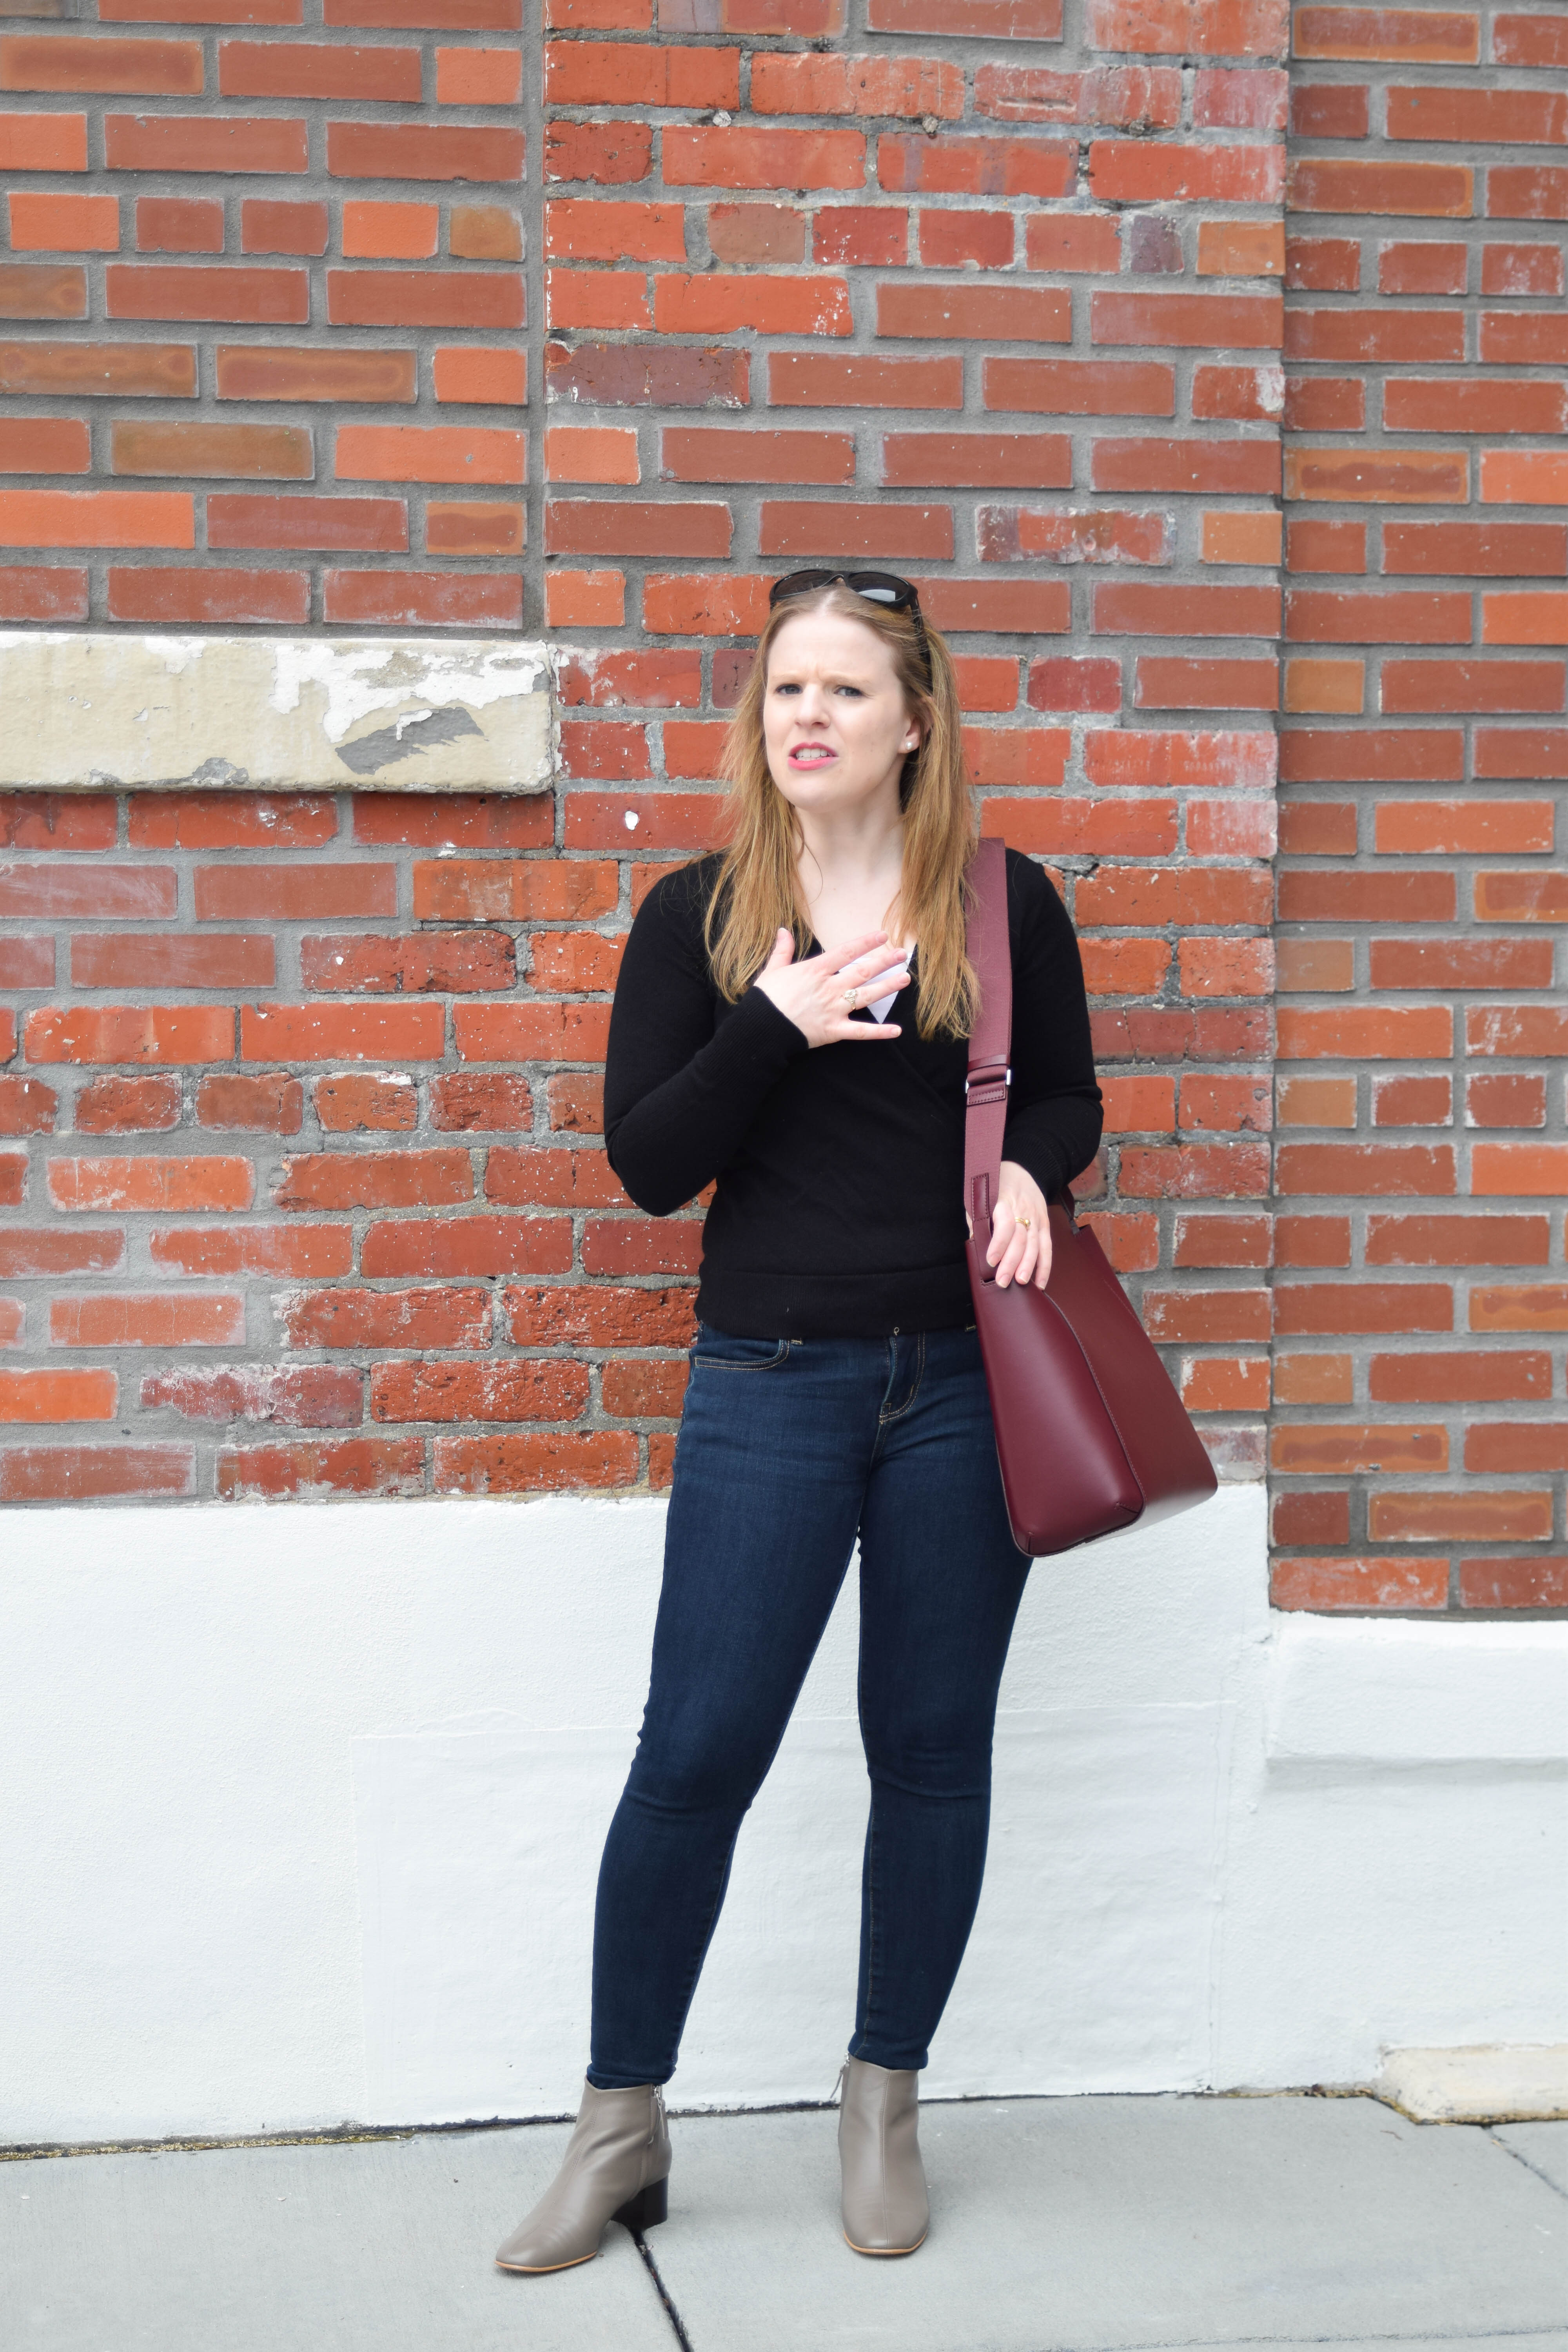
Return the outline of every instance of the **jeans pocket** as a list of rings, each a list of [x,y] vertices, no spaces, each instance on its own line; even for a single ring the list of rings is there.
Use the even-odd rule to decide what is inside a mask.
[[[786,1339],[750,1338],[726,1333],[700,1324],[689,1358],[691,1368],[731,1371],[764,1371],[781,1366],[788,1358],[792,1343]]]

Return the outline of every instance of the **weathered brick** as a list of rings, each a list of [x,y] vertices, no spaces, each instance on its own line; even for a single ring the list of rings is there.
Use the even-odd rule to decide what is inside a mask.
[[[1382,1610],[1441,1609],[1448,1598],[1448,1560],[1395,1555],[1354,1557],[1291,1555],[1277,1559],[1270,1573],[1270,1600],[1275,1608],[1368,1613]]]
[[[139,1500],[187,1498],[195,1492],[195,1452],[191,1445],[142,1443],[121,1445],[29,1445],[10,1447],[0,1453],[0,1500],[10,1503],[82,1502],[112,1497]]]
[[[744,130],[670,127],[662,135],[665,184],[742,188],[858,188],[864,184],[866,165],[865,139],[858,131],[799,131],[751,127]]]
[[[216,1457],[216,1492],[219,1499],[267,1499],[338,1495],[414,1496],[424,1491],[423,1447],[418,1438],[364,1438],[221,1449]]]
[[[436,1003],[398,1005],[331,1005],[319,1004],[242,1006],[240,1019],[240,1055],[247,1061],[438,1060],[444,1048],[445,1008]]]
[[[105,1077],[91,1081],[78,1093],[73,1108],[73,1122],[78,1133],[102,1134],[166,1130],[179,1124],[183,1095],[179,1080],[170,1077],[118,1078]]]
[[[450,793],[429,795],[398,793],[392,795],[356,795],[353,814],[354,840],[363,845],[412,845],[424,848],[520,849],[547,846],[553,839],[553,810],[550,795],[521,797]]]
[[[282,1209],[303,1210],[435,1206],[472,1199],[474,1188],[469,1155],[461,1150],[415,1150],[406,1149],[382,1152],[342,1151],[298,1156],[283,1160],[272,1187],[272,1198]]]
[[[414,874],[414,912],[419,919],[569,921],[589,919],[610,912],[617,903],[618,876],[616,866],[595,861],[549,859],[523,861],[456,858],[437,863],[416,862]]]
[[[621,1207],[629,1205],[602,1151],[595,1150],[495,1146],[486,1155],[485,1197],[513,1205],[591,1208]]]
[[[1058,198],[1070,194],[1076,173],[1076,151],[1064,142],[1035,138],[944,138],[937,142],[883,134],[877,142],[877,178],[881,187],[892,192]]]
[[[202,937],[128,933],[89,934],[77,932],[70,942],[70,977],[75,987],[124,989],[228,989],[271,985],[275,976],[275,942],[265,932]]]
[[[143,1411],[172,1411],[184,1420],[218,1423],[244,1421],[289,1427],[347,1427],[360,1425],[363,1412],[363,1379],[359,1371],[333,1366],[274,1366],[254,1364],[233,1367],[193,1366],[145,1376],[140,1384],[139,1402]]]
[[[205,1128],[266,1133],[289,1134],[298,1132],[302,1122],[303,1090],[299,1080],[279,1076],[251,1076],[227,1074],[209,1076],[199,1082],[195,1100],[196,1119]]]
[[[540,1288],[508,1288],[501,1293],[502,1307],[514,1345],[599,1349],[628,1345],[641,1347],[686,1347],[694,1334],[691,1289],[560,1286]]]
[[[109,1213],[247,1209],[252,1204],[256,1175],[250,1160],[236,1157],[192,1156],[167,1158],[150,1155],[130,1159],[63,1158],[48,1161],[48,1194],[55,1206],[65,1211]]]
[[[0,1135],[14,1136],[52,1132],[60,1100],[56,1091],[37,1079],[3,1076],[0,1080]]]
[[[47,1425],[109,1420],[115,1415],[118,1383],[113,1372],[106,1370],[58,1371],[40,1369],[0,1372],[0,1425]]]
[[[26,1016],[23,1045],[27,1061],[37,1063],[191,1064],[229,1059],[233,1055],[235,1029],[233,1010],[224,1006],[89,1006],[43,1008]]]
[[[515,948],[509,935],[496,932],[466,931],[399,937],[360,934],[306,938],[300,941],[300,976],[306,987],[340,993],[396,994],[440,992],[461,993],[511,987],[516,978]]]
[[[554,1358],[499,1363],[475,1363],[463,1361],[379,1363],[371,1373],[371,1414],[375,1421],[384,1423],[483,1421],[501,1422],[574,1420],[589,1400],[589,1378],[585,1367]]]
[[[49,1307],[49,1336],[53,1346],[100,1349],[128,1347],[205,1347],[243,1344],[246,1337],[244,1300],[232,1294],[164,1294],[132,1295],[96,1294],[81,1298],[56,1298]]]
[[[322,1278],[348,1274],[353,1265],[353,1235],[351,1228],[343,1225],[271,1225],[245,1224],[216,1228],[159,1229],[150,1236],[149,1250],[153,1265],[188,1274],[215,1276],[259,1275]]]
[[[571,1267],[572,1231],[565,1219],[521,1216],[480,1215],[435,1220],[412,1219],[372,1224],[362,1245],[361,1266],[367,1277],[430,1275],[453,1276],[563,1273]]]
[[[0,1230],[0,1279],[22,1279],[55,1277],[114,1271],[121,1267],[126,1239],[122,1229],[103,1228],[73,1232],[53,1227]]]
[[[393,914],[396,911],[395,869],[388,865],[248,865],[197,867],[195,881],[195,904],[198,921],[230,919],[241,914],[288,920]]]
[[[480,1287],[442,1286],[395,1291],[373,1291],[343,1287],[284,1294],[274,1304],[286,1343],[292,1348],[379,1348],[471,1349],[487,1347],[491,1336],[490,1294]]]
[[[313,1080],[310,1101],[317,1119],[325,1132],[406,1131],[417,1126],[418,1108],[414,1080],[405,1075],[382,1072],[374,1076],[349,1073]]]
[[[1489,1610],[1514,1608],[1560,1611],[1568,1605],[1568,1555],[1514,1554],[1495,1558],[1466,1558],[1459,1566],[1459,1600],[1461,1608]]]
[[[595,1431],[523,1437],[439,1438],[435,1446],[435,1485],[437,1492],[486,1494],[546,1490],[565,1487],[609,1487],[633,1484],[637,1473],[637,1440],[630,1432]]]

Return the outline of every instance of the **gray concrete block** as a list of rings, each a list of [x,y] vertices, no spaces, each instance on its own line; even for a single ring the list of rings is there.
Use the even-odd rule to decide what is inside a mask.
[[[1491,2045],[1388,2051],[1374,2086],[1379,2096],[1417,2122],[1491,2123],[1568,2118],[1568,2045]]]
[[[53,2352],[671,2352],[675,2338],[652,2280],[628,2233],[612,2225],[598,2260],[537,2281],[495,2270],[493,2251],[554,2176],[570,2131],[563,2126],[361,2143],[61,2158],[0,2164],[0,2339]]]
[[[669,2221],[649,2245],[695,2352],[816,2352],[829,2345],[890,2352],[1100,2352],[1100,2347],[1387,2344],[1528,2341],[1549,2352],[1568,2348],[1568,2219],[1560,2198],[1479,2128],[1418,2128],[1370,2099],[1118,2097],[931,2105],[921,2116],[934,2218],[927,2243],[911,2259],[877,2262],[852,2254],[839,2234],[834,2113],[675,2119]]]

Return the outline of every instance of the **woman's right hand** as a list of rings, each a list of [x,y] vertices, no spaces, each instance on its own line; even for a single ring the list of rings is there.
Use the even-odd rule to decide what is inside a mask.
[[[853,991],[859,1006],[910,984],[902,952],[889,946],[886,932],[877,932],[796,963],[793,936],[787,929],[780,929],[772,956],[754,983],[803,1034],[811,1048],[839,1041],[895,1039],[901,1034],[898,1025],[851,1019],[855,1008],[847,999]]]

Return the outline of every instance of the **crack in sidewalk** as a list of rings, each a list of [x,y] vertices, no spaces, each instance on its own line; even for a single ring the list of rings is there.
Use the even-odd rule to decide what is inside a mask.
[[[1486,2136],[1504,2153],[1515,2160],[1560,2197],[1568,2197],[1568,2192],[1560,2180],[1544,2171],[1524,2153],[1499,2137],[1495,2128],[1488,2127]]]
[[[663,2280],[656,2261],[642,2232],[632,2231],[633,2241],[652,2281],[682,2352],[693,2352],[693,2348],[681,2318]]]

